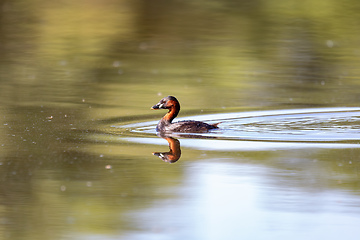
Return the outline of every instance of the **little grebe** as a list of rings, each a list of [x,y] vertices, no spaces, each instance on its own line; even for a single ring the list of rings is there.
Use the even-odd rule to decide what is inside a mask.
[[[156,131],[161,132],[188,132],[186,133],[193,132],[206,132],[211,129],[216,129],[219,123],[213,124],[208,124],[203,122],[197,121],[183,121],[172,123],[172,121],[178,114],[180,110],[180,105],[177,99],[173,96],[169,96],[164,98],[150,109],[169,109],[168,113],[160,120],[156,127]]]
[[[180,141],[174,138],[170,137],[162,137],[168,142],[169,146],[169,152],[153,152],[152,154],[159,157],[161,159],[165,162],[173,163],[177,161],[178,161],[181,156],[181,154]]]

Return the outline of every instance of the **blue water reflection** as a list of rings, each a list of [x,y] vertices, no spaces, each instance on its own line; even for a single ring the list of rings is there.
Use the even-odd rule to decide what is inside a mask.
[[[358,217],[359,209],[354,212],[354,205],[360,203],[360,199],[345,191],[327,189],[321,181],[321,177],[315,179],[311,186],[301,189],[287,187],[272,180],[272,175],[289,175],[305,179],[307,174],[302,171],[279,171],[278,169],[245,163],[246,159],[238,159],[243,164],[233,163],[224,158],[222,163],[215,159],[192,163],[187,168],[186,176],[182,184],[174,189],[164,191],[176,191],[182,196],[176,199],[154,202],[150,208],[129,215],[138,225],[141,231],[129,233],[126,237],[139,239],[186,239],[262,239],[266,234],[266,239],[320,239],[326,231],[327,239],[336,239],[340,236],[350,239],[360,235],[360,230],[353,230],[360,222]],[[260,230],[262,236],[258,235]]]

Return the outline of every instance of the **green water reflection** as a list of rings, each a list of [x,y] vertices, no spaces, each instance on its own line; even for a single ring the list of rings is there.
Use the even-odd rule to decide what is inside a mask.
[[[318,238],[332,239],[345,230],[354,233],[346,239],[357,239],[359,210],[359,149],[325,149],[274,151],[210,151],[193,148],[182,149],[181,161],[170,165],[151,155],[155,151],[167,152],[166,140],[162,150],[156,145],[118,141],[106,130],[112,123],[135,122],[160,118],[159,114],[149,111],[150,106],[163,96],[172,94],[182,100],[182,115],[199,115],[204,113],[308,107],[359,106],[359,40],[360,2],[356,1],[216,1],[113,0],[97,1],[0,1],[0,239],[110,239],[121,237],[141,239],[157,238],[217,239],[228,234],[249,239],[259,235],[293,237],[309,230]],[[228,198],[232,195],[239,202],[218,198],[216,192]],[[321,216],[332,216],[331,221],[324,222]],[[336,226],[330,233],[323,230],[329,226]],[[249,229],[239,234],[237,226]],[[307,219],[315,219],[310,226],[305,223]],[[243,198],[242,191],[249,194],[249,198]],[[243,216],[238,218],[231,211]],[[294,225],[287,225],[289,218]]]

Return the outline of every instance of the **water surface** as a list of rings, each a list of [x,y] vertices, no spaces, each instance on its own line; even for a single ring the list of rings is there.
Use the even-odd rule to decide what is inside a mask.
[[[360,222],[359,147],[359,24],[360,18],[358,1],[242,1],[130,1],[124,0],[86,1],[19,1],[0,1],[0,239],[276,239],[358,239]],[[166,95],[174,95],[180,100],[182,108],[178,120],[191,119],[213,122],[222,121],[220,129],[206,134],[174,135],[165,139],[156,135],[154,127],[164,113],[148,109]],[[169,144],[175,149],[170,156],[179,158],[171,164],[163,161],[155,153],[170,153]]]

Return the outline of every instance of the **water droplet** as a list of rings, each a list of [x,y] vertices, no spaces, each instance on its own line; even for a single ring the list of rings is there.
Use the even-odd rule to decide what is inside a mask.
[[[332,40],[328,40],[327,39],[326,44],[329,48],[332,48],[334,46],[334,42]]]
[[[121,62],[119,61],[114,61],[112,65],[114,67],[120,67],[121,66]]]

